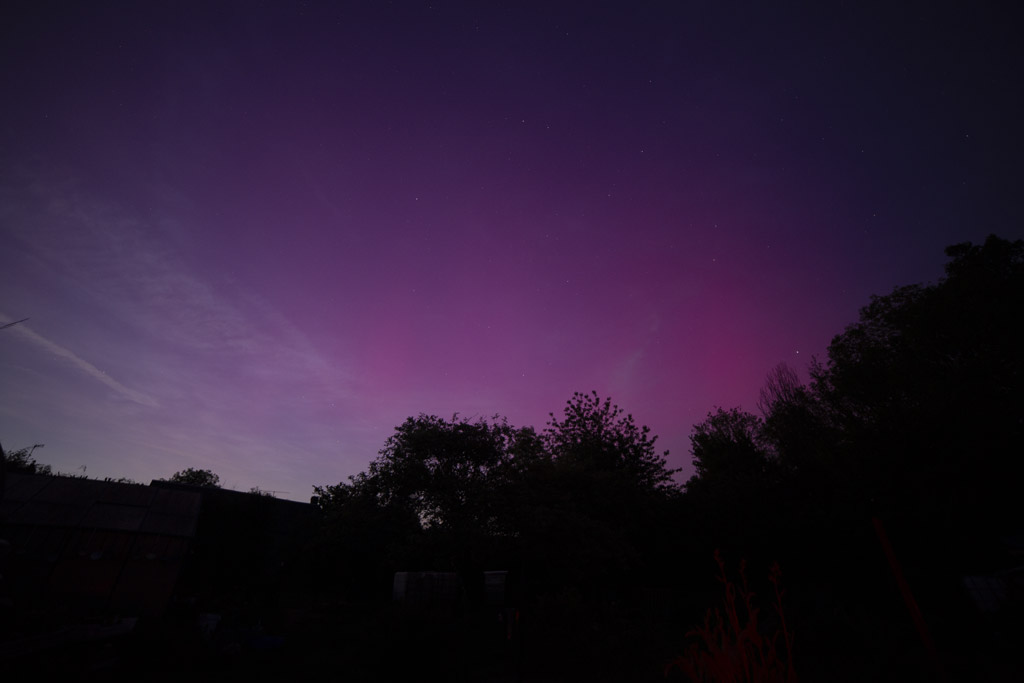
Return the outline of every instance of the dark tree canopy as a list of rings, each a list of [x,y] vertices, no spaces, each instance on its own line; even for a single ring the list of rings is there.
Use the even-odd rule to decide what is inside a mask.
[[[769,454],[764,440],[762,420],[754,415],[735,408],[728,410],[718,408],[713,413],[709,413],[705,421],[695,426],[690,436],[695,473],[687,483],[687,491],[699,489],[725,497],[738,495],[741,489],[748,489],[752,486],[764,484],[769,470]]]
[[[409,419],[397,428],[368,470],[368,478],[374,482],[383,504],[409,506],[426,528],[434,527],[461,535],[470,532],[493,528],[497,522],[494,506],[497,487],[513,465],[514,455],[520,446],[535,441],[531,430],[517,430],[502,419],[469,421],[455,416],[449,421],[435,416],[422,415]]]
[[[573,589],[589,592],[613,575],[622,580],[641,566],[640,558],[664,538],[664,506],[677,489],[647,427],[639,427],[619,408],[595,395],[575,394],[561,419],[553,417],[540,436],[531,428],[515,428],[502,418],[471,420],[423,415],[408,419],[397,427],[367,471],[337,485],[315,487],[314,503],[324,512],[324,535],[339,553],[329,561],[343,564],[357,575],[383,577],[387,571],[415,568],[460,572],[468,582],[487,567],[508,567],[526,572],[532,591],[547,592]],[[588,567],[585,577],[578,569]]]
[[[596,391],[589,394],[577,392],[568,400],[561,420],[551,413],[551,418],[541,437],[547,452],[561,463],[584,471],[609,473],[621,478],[623,482],[644,491],[668,491],[677,488],[671,476],[678,471],[666,467],[667,450],[659,454],[656,449],[657,436],[651,436],[648,426],[637,427],[632,414],[627,414],[608,397],[602,401]]]
[[[1024,243],[990,236],[983,245],[961,244],[947,248],[946,276],[934,285],[899,287],[891,295],[875,297],[861,312],[860,320],[835,338],[829,346],[827,362],[812,368],[812,389],[843,439],[836,446],[842,459],[859,468],[863,489],[875,497],[927,516],[939,515],[961,524],[985,518],[1007,524],[1008,499],[1015,496],[1013,483],[1024,474],[1019,453],[1024,433],[1024,347]]]
[[[873,296],[857,320],[831,341],[825,361],[812,363],[810,385],[801,385],[794,372],[781,365],[769,374],[759,402],[763,420],[738,410],[718,411],[695,428],[691,438],[696,474],[687,487],[692,490],[741,489],[753,480],[769,487],[781,479],[806,498],[843,500],[846,507],[861,506],[864,514],[886,509],[893,514],[937,515],[966,526],[968,519],[1004,518],[1015,481],[1024,473],[1019,452],[1024,433],[1024,324],[1024,241],[1010,242],[991,235],[982,246],[967,243],[948,247],[945,277],[935,284],[901,286],[884,296]]]
[[[207,487],[218,488],[220,484],[220,477],[208,469],[187,468],[172,475],[168,480],[170,482]]]
[[[780,363],[768,373],[764,385],[760,391],[757,406],[763,417],[767,417],[775,411],[779,405],[797,402],[802,388],[798,374],[785,363]]]
[[[4,451],[0,450],[0,455],[3,459],[3,465],[6,471],[27,474],[40,474],[49,475],[53,473],[51,465],[45,465],[37,462],[32,455],[32,453],[35,447],[31,448],[26,447],[15,451]]]
[[[889,295],[872,297],[871,303],[860,311],[860,319],[831,341],[827,361],[812,368],[814,390],[850,419],[889,428],[886,421],[925,409],[938,411],[932,418],[959,416],[968,403],[980,400],[992,406],[1020,406],[1019,392],[1024,334],[1020,321],[1024,305],[1024,244],[990,236],[982,247],[966,243],[947,248],[946,277],[933,286],[912,285],[897,288]],[[999,411],[1006,417],[1014,411]]]

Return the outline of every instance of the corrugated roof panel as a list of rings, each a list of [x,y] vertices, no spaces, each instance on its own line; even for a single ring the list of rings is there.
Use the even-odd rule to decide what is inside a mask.
[[[7,525],[58,526],[131,531],[187,537],[194,536],[201,503],[201,494],[193,491],[151,488],[146,486],[68,478],[13,474],[8,477],[6,491],[11,495],[4,500],[2,511]]]
[[[104,529],[134,531],[139,530],[149,508],[139,506],[97,502],[89,510],[82,522],[83,526]]]
[[[53,526],[79,526],[86,515],[90,507],[88,503],[66,504],[33,499],[12,511],[6,518],[7,524],[19,524]]]
[[[201,494],[197,492],[165,489],[156,489],[150,510],[155,513],[193,517],[199,514],[201,499]]]
[[[194,537],[198,516],[176,515],[150,512],[143,521],[139,531],[144,533],[159,534],[180,537]]]
[[[108,482],[101,482],[107,485],[98,492],[97,500],[107,503],[123,505],[147,507],[151,505],[156,492],[147,486],[143,485]]]
[[[25,502],[31,499],[51,481],[52,477],[37,475],[20,475],[13,473],[7,473],[4,498],[5,504],[9,501]]]
[[[0,520],[9,520],[13,514],[14,516],[20,508],[24,505],[24,501],[13,501],[5,499],[1,505],[0,503]]]
[[[70,504],[87,504],[95,501],[100,487],[104,483],[73,477],[48,477],[49,481],[32,499],[38,502]]]

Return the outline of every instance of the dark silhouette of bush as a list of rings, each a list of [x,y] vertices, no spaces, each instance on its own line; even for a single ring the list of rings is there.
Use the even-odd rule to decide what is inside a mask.
[[[220,484],[220,476],[207,469],[186,468],[172,475],[168,480],[170,482],[197,486],[218,488]]]

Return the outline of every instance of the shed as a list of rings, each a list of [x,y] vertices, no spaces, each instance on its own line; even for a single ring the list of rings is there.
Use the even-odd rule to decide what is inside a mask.
[[[170,600],[196,528],[201,497],[195,492],[166,490],[140,485],[64,477],[8,473],[0,506],[0,536],[10,543],[4,582],[15,613],[44,611],[64,622],[104,616],[156,616],[162,614]]]

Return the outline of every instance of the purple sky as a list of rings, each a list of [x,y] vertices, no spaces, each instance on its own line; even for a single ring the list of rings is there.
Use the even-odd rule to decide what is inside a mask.
[[[0,332],[0,440],[8,450],[44,442],[36,457],[60,470],[149,481],[187,467],[212,468],[228,487],[269,489],[307,500],[313,484],[335,483],[365,468],[397,424],[418,413],[506,416],[515,425],[542,425],[576,391],[598,390],[649,426],[689,476],[689,429],[717,405],[753,409],[764,375],[783,361],[802,373],[873,294],[940,277],[945,245],[987,236],[1022,237],[1024,76],[1020,16],[979,2],[946,9],[925,2],[894,14],[890,3],[750,9],[721,2],[655,3],[385,2],[5,3],[0,27],[0,322],[32,318]]]

